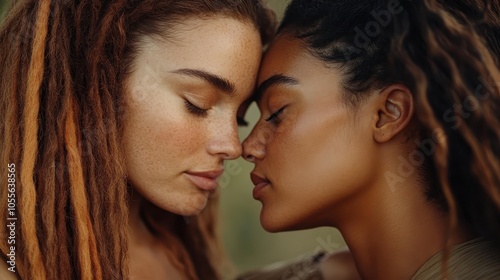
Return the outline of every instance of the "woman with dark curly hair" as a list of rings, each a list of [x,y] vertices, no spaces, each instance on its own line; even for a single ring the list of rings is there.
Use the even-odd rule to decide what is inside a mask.
[[[223,169],[223,161],[240,156],[241,146],[237,134],[237,110],[253,91],[263,46],[273,33],[274,16],[259,1],[251,0],[140,0],[70,0],[27,0],[15,2],[0,30],[0,192],[2,221],[11,221],[0,229],[1,279],[150,279],[220,279],[222,258],[216,232],[216,199],[207,202]]]
[[[256,126],[244,143],[244,157],[256,165],[251,177],[255,185],[253,196],[262,203],[261,222],[265,229],[272,232],[326,226],[336,227],[340,230],[350,250],[344,263],[347,267],[351,256],[362,279],[500,279],[500,112],[500,5],[498,1],[474,0],[470,1],[348,0],[294,0],[289,6],[276,38],[265,56],[258,80],[258,89],[255,96],[262,115]],[[285,271],[282,279],[308,279]],[[338,264],[334,261],[323,261],[326,266]]]

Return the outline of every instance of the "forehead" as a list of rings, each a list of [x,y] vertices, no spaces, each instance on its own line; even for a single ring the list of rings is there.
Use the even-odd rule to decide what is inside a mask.
[[[144,36],[139,44],[139,53],[136,57],[134,64],[135,71],[138,67],[148,68],[149,72],[166,73],[179,69],[199,69],[223,77],[235,85],[237,93],[251,91],[255,84],[256,74],[260,60],[262,48],[258,32],[254,26],[248,22],[226,17],[204,19],[188,19],[178,23],[164,37],[154,36]]]
[[[341,78],[340,71],[337,67],[330,65],[320,59],[309,52],[304,42],[291,36],[286,34],[282,34],[277,37],[268,50],[265,55],[261,66],[258,81],[259,86],[268,79],[276,75],[281,75],[292,78],[298,82],[297,88],[300,88],[304,93],[323,90],[339,92],[341,86],[340,82]]]
[[[260,84],[268,78],[274,75],[281,74],[292,77],[305,79],[319,72],[323,72],[328,70],[324,63],[309,53],[304,42],[289,35],[285,34],[281,34],[275,39],[266,53],[263,60],[260,71],[258,82]]]

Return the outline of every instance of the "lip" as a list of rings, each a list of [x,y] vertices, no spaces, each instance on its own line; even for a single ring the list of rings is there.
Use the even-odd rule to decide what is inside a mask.
[[[185,172],[186,177],[194,184],[199,188],[203,190],[209,191],[213,191],[217,188],[218,184],[218,178],[222,175],[224,170],[218,169],[219,170],[215,170],[203,171],[199,172],[191,171]]]
[[[261,197],[263,189],[270,184],[270,181],[252,172],[251,175],[251,179],[253,183],[255,186],[253,190],[253,195],[254,199],[258,200]]]

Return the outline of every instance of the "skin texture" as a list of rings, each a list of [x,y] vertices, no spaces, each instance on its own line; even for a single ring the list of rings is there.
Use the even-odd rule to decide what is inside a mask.
[[[236,158],[241,154],[241,148],[237,133],[236,112],[239,106],[249,95],[253,88],[261,50],[260,42],[257,31],[250,25],[233,19],[212,19],[208,20],[188,20],[178,27],[178,32],[170,42],[157,38],[144,38],[142,49],[135,62],[133,72],[128,82],[130,91],[127,97],[127,110],[123,140],[129,180],[140,194],[160,208],[182,215],[191,215],[199,213],[205,206],[209,193],[198,188],[187,179],[184,172],[190,171],[194,172],[222,169],[223,160]],[[186,74],[174,73],[180,69],[192,69],[201,70],[226,79],[235,86],[236,91],[231,95],[224,93],[203,79]],[[208,109],[207,116],[196,116],[186,107],[185,99],[200,108]]]
[[[141,51],[135,59],[133,71],[127,82],[129,90],[126,97],[127,108],[123,140],[128,177],[135,190],[130,202],[131,273],[139,279],[148,271],[155,271],[155,279],[166,279],[178,274],[162,264],[169,261],[154,247],[160,246],[139,217],[139,205],[144,198],[160,208],[179,215],[196,215],[206,206],[210,192],[200,188],[188,179],[185,172],[200,172],[223,169],[223,160],[237,158],[242,152],[237,133],[236,112],[243,101],[248,98],[254,88],[261,55],[261,44],[258,31],[249,23],[229,18],[218,17],[209,19],[190,19],[178,24],[169,40],[156,37],[145,37],[141,43]],[[202,71],[225,80],[235,88],[231,93],[225,92],[191,70]],[[186,104],[186,100],[199,108],[208,109],[205,113],[197,109],[194,114],[191,106]]]
[[[262,204],[261,223],[265,229],[272,232],[326,226],[338,227],[349,247],[359,273],[363,279],[409,279],[427,259],[443,248],[446,238],[447,215],[441,212],[425,197],[423,184],[418,172],[402,175],[401,157],[407,159],[416,146],[411,139],[413,108],[412,93],[403,85],[396,84],[370,91],[364,100],[355,109],[346,105],[342,96],[341,75],[339,69],[326,65],[320,60],[308,53],[301,41],[282,34],[275,40],[264,59],[258,81],[258,103],[262,116],[252,132],[243,144],[244,158],[256,164],[253,174],[271,182],[258,193],[257,197]],[[279,74],[293,78],[297,82],[275,84],[262,91],[267,79]],[[451,244],[458,244],[472,237],[460,226],[457,231],[451,233]],[[398,184],[391,183],[387,176],[390,172],[404,177]],[[334,259],[331,263],[343,266],[349,271],[349,258],[343,257],[340,263]],[[287,106],[274,121],[268,122],[264,120],[283,107]]]
[[[300,229],[318,225],[325,221],[323,213],[334,210],[332,209],[355,194],[375,176],[374,170],[368,168],[376,164],[377,158],[365,158],[370,148],[370,135],[367,129],[355,129],[370,126],[370,119],[356,119],[349,108],[344,105],[339,95],[340,89],[338,72],[334,70],[329,71],[310,55],[300,50],[300,42],[278,39],[266,56],[259,78],[259,84],[273,75],[283,73],[300,81],[297,85],[280,85],[271,87],[263,93],[258,103],[262,116],[253,132],[244,143],[245,152],[256,156],[255,173],[270,180],[272,185],[263,189],[260,200],[262,204],[261,221],[264,228],[270,231],[280,231],[286,229]],[[264,120],[284,106],[287,106],[275,123]],[[335,191],[327,192],[332,187]]]

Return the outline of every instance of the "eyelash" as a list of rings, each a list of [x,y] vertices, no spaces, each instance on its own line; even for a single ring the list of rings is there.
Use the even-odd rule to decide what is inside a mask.
[[[271,116],[264,120],[267,122],[274,123],[272,124],[277,124],[278,122],[278,118],[283,112],[287,106],[284,106],[272,114],[271,115]]]
[[[193,114],[200,117],[206,117],[208,114],[208,109],[204,109],[197,106],[191,103],[190,101],[186,100],[185,99],[185,104],[187,109]]]

